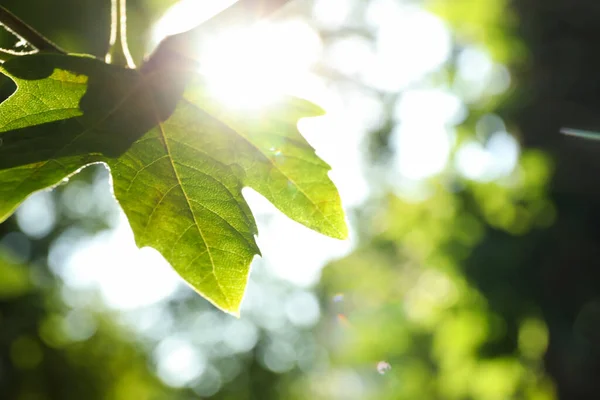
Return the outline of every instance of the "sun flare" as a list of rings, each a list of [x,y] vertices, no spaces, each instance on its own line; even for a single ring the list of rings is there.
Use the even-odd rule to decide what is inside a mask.
[[[233,27],[210,37],[198,44],[198,57],[201,67],[200,71],[207,79],[210,90],[219,100],[230,106],[248,109],[261,108],[275,101],[282,94],[297,94],[301,92],[306,97],[305,89],[309,84],[311,77],[310,69],[320,57],[322,45],[319,35],[306,23],[296,19],[278,21],[263,21],[251,27]],[[171,9],[155,27],[155,39],[187,29],[220,10],[203,2],[182,1]],[[233,2],[229,1],[221,4],[228,5]]]

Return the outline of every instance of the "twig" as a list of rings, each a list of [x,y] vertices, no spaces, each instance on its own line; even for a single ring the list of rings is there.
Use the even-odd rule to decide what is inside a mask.
[[[111,0],[111,31],[109,43],[109,50],[106,56],[106,62],[123,65],[133,69],[135,68],[135,63],[128,47],[127,36],[127,19],[126,0]]]
[[[12,33],[24,40],[41,52],[48,52],[66,54],[66,52],[52,42],[2,6],[0,6],[0,24],[7,28]]]
[[[188,31],[165,38],[150,56],[142,67],[142,70],[149,71],[172,58],[175,63],[182,59],[193,60],[193,54],[198,41],[209,33],[213,33],[231,26],[238,26],[250,25],[267,16],[287,4],[291,0],[239,0],[234,4],[207,21]]]
[[[15,57],[29,55],[36,54],[38,50],[28,51],[17,51],[0,47],[0,63],[3,63]]]

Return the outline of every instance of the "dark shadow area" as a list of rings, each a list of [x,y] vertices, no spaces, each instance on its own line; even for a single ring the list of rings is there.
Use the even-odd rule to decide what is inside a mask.
[[[35,93],[36,85],[23,85],[23,99],[16,107],[29,107],[29,101],[34,100],[37,107],[27,111],[34,115],[11,121],[16,125],[25,125],[28,118],[51,121],[26,127],[13,129],[0,133],[0,170],[68,156],[93,154],[111,158],[119,157],[136,141],[160,122],[166,120],[173,112],[183,92],[186,80],[185,75],[154,71],[150,74],[143,75],[135,71],[109,65],[90,57],[40,54],[16,58],[4,64],[4,68],[15,77],[32,83],[49,78],[55,71],[60,70],[87,77],[87,87],[77,106],[82,115],[72,118],[61,118],[65,108],[69,109],[74,101],[71,85],[81,85],[66,81],[61,83],[65,92],[60,86],[52,92]],[[7,101],[16,101],[19,94]]]
[[[501,231],[488,230],[482,243],[476,248],[466,264],[466,274],[485,295],[491,307],[505,320],[508,331],[501,343],[489,343],[483,348],[493,356],[515,353],[518,345],[517,325],[532,311],[541,311],[549,329],[549,344],[545,357],[545,367],[555,382],[558,398],[568,400],[591,400],[600,398],[600,314],[598,307],[600,290],[600,143],[560,135],[560,129],[566,127],[600,131],[600,54],[597,49],[600,38],[600,5],[595,1],[576,1],[561,0],[545,1],[526,0],[511,2],[519,18],[519,33],[529,52],[529,64],[515,73],[519,84],[514,95],[522,107],[503,110],[503,116],[515,120],[521,133],[524,147],[544,150],[555,158],[555,172],[549,193],[556,208],[556,221],[551,228],[533,231],[524,236],[512,236]]]

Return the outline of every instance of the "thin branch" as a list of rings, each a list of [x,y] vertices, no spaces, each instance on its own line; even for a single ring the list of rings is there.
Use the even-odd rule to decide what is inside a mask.
[[[20,56],[29,55],[37,53],[37,50],[29,51],[18,51],[10,49],[0,47],[0,54],[13,57],[16,56]]]
[[[128,47],[127,34],[127,19],[126,0],[120,0],[120,19],[119,23],[120,29],[120,38],[123,54],[127,62],[128,67],[132,68],[136,67],[132,56]]]
[[[0,6],[0,24],[4,26],[9,31],[27,42],[41,52],[48,52],[66,54],[66,52],[52,42],[2,6]]]
[[[111,0],[111,19],[109,45],[109,50],[106,56],[107,60],[106,59],[107,63],[110,63],[110,56],[111,58],[110,52],[112,48],[116,45],[118,34],[119,21],[118,16],[119,14],[117,0]]]
[[[128,47],[127,36],[127,19],[126,0],[111,0],[111,30],[109,42],[109,50],[106,56],[106,63],[112,63],[121,64],[133,69],[136,67]]]
[[[142,69],[148,71],[153,69],[159,64],[166,62],[171,58],[172,62],[176,63],[182,59],[192,60],[198,41],[210,33],[214,33],[232,26],[247,26],[253,24],[284,6],[292,0],[238,0],[236,3],[216,15],[207,21],[188,31],[165,38],[150,56],[142,67]]]

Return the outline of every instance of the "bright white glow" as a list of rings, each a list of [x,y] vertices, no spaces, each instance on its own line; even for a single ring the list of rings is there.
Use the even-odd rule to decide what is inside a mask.
[[[400,123],[411,120],[419,120],[424,122],[435,123],[454,126],[460,124],[466,118],[467,112],[461,100],[456,96],[448,91],[437,89],[421,89],[417,90],[409,90],[403,93],[396,106],[395,113]]]
[[[281,93],[294,92],[294,87],[300,86],[309,77],[308,70],[318,60],[321,50],[321,42],[319,36],[309,25],[299,20],[281,22],[264,22],[250,28],[233,29],[217,35],[206,42],[206,47],[201,51],[202,71],[207,78],[211,88],[220,99],[229,105],[246,108],[259,108],[276,100]]]
[[[322,44],[318,34],[305,22],[296,19],[280,21],[274,18],[249,28],[228,30],[204,39],[199,46],[202,73],[206,76],[209,86],[218,99],[230,106],[247,109],[261,108],[277,100],[281,93],[292,94],[309,99],[327,110],[326,117],[304,119],[299,122],[302,133],[332,167],[331,177],[339,188],[346,206],[350,207],[358,204],[366,198],[368,189],[360,161],[364,146],[362,142],[365,124],[380,119],[380,102],[369,99],[363,92],[361,96],[346,96],[342,97],[337,89],[330,87],[321,79],[315,77],[309,70],[320,57],[322,52]],[[343,62],[347,66],[359,66],[366,59],[361,52],[351,52],[351,43],[357,44],[357,40],[353,40],[334,51],[337,63]],[[206,2],[189,1],[180,3],[177,14],[184,18],[197,14],[204,15],[208,14],[204,9]],[[179,19],[165,18],[159,26],[163,33],[176,29],[168,24],[180,24]],[[322,6],[329,10],[331,1],[327,0]],[[349,3],[345,0],[333,2],[338,5]],[[334,13],[342,12],[336,8]]]
[[[485,95],[497,95],[503,93],[510,87],[511,79],[508,69],[504,66],[493,62],[492,58],[486,51],[476,48],[466,48],[460,53],[457,63],[457,76],[454,84],[456,89],[467,102],[472,102],[476,101]]]
[[[403,11],[402,3],[395,0],[371,0],[367,8],[366,19],[367,24],[377,30],[381,25],[390,23],[398,18],[400,18]]]
[[[486,91],[491,95],[498,95],[503,93],[509,89],[511,84],[511,76],[509,71],[507,67],[503,65],[495,63],[489,81],[489,85]]]
[[[448,161],[451,145],[450,134],[447,129],[442,124],[436,123],[428,123],[424,121],[413,122],[412,120],[403,123],[395,128],[392,135],[392,143],[396,151],[396,165],[399,172],[405,177],[414,180],[424,179],[440,173],[446,166]]]
[[[202,332],[202,335],[193,335],[191,338],[195,344],[202,345],[206,347],[212,347],[223,340],[223,333],[226,329],[226,325],[222,316],[211,311],[201,313],[197,314],[191,324],[190,332]]]
[[[474,83],[480,81],[484,81],[491,72],[493,65],[490,55],[485,51],[475,48],[466,48],[459,55],[457,63],[459,77],[468,82]]]
[[[494,156],[495,162],[494,172],[498,177],[505,176],[511,173],[517,164],[520,150],[519,145],[515,138],[510,134],[506,132],[495,132],[487,143],[487,150]]]
[[[134,241],[132,232],[124,215],[123,215],[119,225],[113,230],[101,233],[91,238],[80,240],[72,254],[67,255],[64,264],[56,271],[61,274],[66,283],[76,288],[87,288],[97,286],[105,302],[111,307],[123,309],[129,309],[151,305],[168,297],[178,288],[181,280],[164,259],[157,251],[149,248],[138,249]],[[60,260],[55,263],[60,265]]]
[[[341,27],[347,20],[352,9],[352,0],[317,0],[313,7],[313,15],[315,20],[320,24],[329,29],[333,29]]]
[[[453,131],[449,128],[462,122],[466,117],[466,110],[460,99],[448,91],[437,89],[406,90],[396,105],[395,115],[399,122],[393,132],[391,140],[396,156],[396,166],[401,175],[411,180],[419,180],[427,178],[442,172],[445,168],[449,159],[453,136]]]
[[[269,270],[266,269],[263,262],[256,262],[253,268],[252,275],[248,285],[247,294],[244,300],[242,315],[251,315],[253,323],[262,328],[268,331],[279,331],[285,328],[288,322],[285,317],[284,305],[281,300],[290,290],[289,285],[285,284],[279,280],[274,280],[271,275]]]
[[[211,89],[223,102],[231,106],[255,109],[274,101],[283,93],[296,93],[296,89],[302,90],[310,76],[308,70],[320,56],[322,43],[319,36],[312,27],[300,20],[288,20],[281,22],[264,21],[250,27],[235,27],[217,32],[202,39],[202,43],[198,43],[198,59],[202,61],[201,66],[202,73],[207,77]],[[184,0],[172,7],[158,23],[152,33],[155,43],[165,36],[187,30],[202,22],[235,2],[235,0],[227,0],[208,2],[196,0]]]
[[[161,19],[156,24],[153,29],[152,42],[156,44],[165,37],[189,30],[200,24],[231,5],[238,0],[213,0],[209,1],[191,0],[181,0],[169,9]]]
[[[371,43],[365,38],[357,36],[352,36],[340,39],[328,46],[328,50],[325,59],[330,66],[346,76],[352,76],[359,75],[368,65],[373,63],[375,55],[373,51]]]
[[[377,56],[365,71],[364,77],[365,81],[378,89],[395,93],[440,67],[448,58],[452,45],[450,34],[444,22],[437,17],[423,10],[413,7],[403,7],[396,10],[396,6],[385,7],[386,12],[377,12],[372,18],[377,22],[378,32],[376,44]],[[369,7],[376,7],[379,2],[375,2]]]
[[[467,178],[475,180],[481,180],[485,179],[487,171],[493,163],[492,157],[491,156],[480,143],[473,142],[463,144],[457,152],[455,162],[457,168],[461,174]]]
[[[174,387],[183,387],[202,374],[206,367],[206,360],[196,347],[187,341],[176,338],[167,338],[160,342],[155,351],[155,357],[157,364],[157,371],[160,378],[167,384]]]
[[[263,254],[267,255],[264,261],[268,269],[276,276],[291,282],[297,285],[306,287],[314,285],[320,279],[320,272],[325,263],[348,252],[352,246],[351,241],[342,241],[326,237],[307,228],[291,220],[285,216],[260,195],[250,189],[244,189],[244,195],[257,217],[260,234],[257,240]]]
[[[259,337],[259,332],[255,325],[254,325],[246,319],[233,319],[229,321],[228,326],[220,333],[226,345],[234,352],[239,353],[247,352],[253,349],[257,342]]]
[[[510,174],[514,169],[518,162],[519,152],[519,145],[512,135],[505,132],[496,132],[489,139],[485,147],[476,142],[470,142],[463,145],[457,152],[455,161],[458,171],[465,177],[469,179],[481,181],[490,181]]]
[[[157,341],[167,336],[173,331],[174,325],[174,317],[168,307],[167,303],[161,305],[137,309],[131,312],[122,313],[122,321],[144,339],[148,339],[153,341]]]
[[[309,292],[299,291],[290,295],[286,302],[285,309],[287,317],[294,325],[302,327],[310,327],[314,325],[318,322],[320,315],[320,309],[318,301],[315,295]]]
[[[72,216],[81,218],[90,215],[95,202],[93,198],[93,194],[88,183],[81,181],[74,181],[67,185],[62,194],[62,201],[68,214]]]
[[[47,191],[42,191],[33,194],[19,207],[16,213],[16,218],[20,229],[27,235],[33,238],[39,239],[47,235],[53,228],[56,222],[56,213],[53,198],[51,193]]]
[[[263,352],[261,360],[267,368],[276,373],[283,373],[289,371],[294,367],[297,357],[295,349],[286,341],[276,339],[269,342]]]
[[[323,100],[321,104],[327,109],[327,113],[324,117],[304,119],[300,120],[298,125],[303,135],[317,150],[317,154],[329,163],[332,167],[329,176],[336,185],[343,200],[343,205],[347,208],[358,206],[367,199],[369,192],[369,186],[362,161],[365,151],[365,133],[369,130],[379,126],[383,112],[381,102],[361,91],[346,90],[341,93],[330,90],[321,92],[314,90],[315,96]]]

